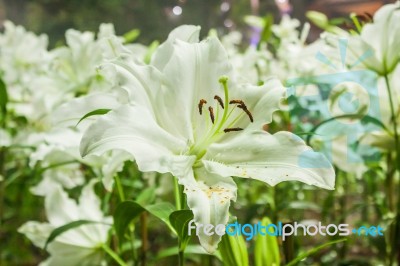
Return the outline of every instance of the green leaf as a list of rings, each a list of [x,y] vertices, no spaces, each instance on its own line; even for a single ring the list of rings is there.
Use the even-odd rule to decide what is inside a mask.
[[[165,223],[171,228],[172,228],[169,221],[169,217],[171,214],[171,213],[175,211],[175,208],[171,203],[167,202],[160,202],[162,203],[157,203],[146,207],[147,211],[156,217],[160,219]]]
[[[244,239],[242,236],[238,235],[231,236],[227,234],[224,234],[221,241],[219,245],[219,249],[224,265],[237,266],[248,266],[249,262],[246,244]]]
[[[178,236],[179,240],[179,247],[181,251],[184,251],[190,239],[190,237],[188,234],[188,225],[191,220],[193,220],[193,215],[192,211],[188,210],[177,210],[179,211],[172,212],[169,217],[169,220],[171,225],[175,230]]]
[[[308,251],[301,254],[293,260],[289,262],[286,266],[293,266],[295,265],[306,258],[313,255],[322,249],[323,249],[329,246],[342,242],[347,241],[346,237],[345,239],[341,239],[333,241],[323,244]]]
[[[142,205],[148,205],[152,203],[155,199],[155,190],[157,190],[153,187],[148,187],[150,188],[147,188],[140,193],[135,201]]]
[[[161,220],[165,223],[171,228],[168,218],[171,213],[175,210],[173,205],[169,203],[164,202],[153,204],[155,205],[144,206],[137,202],[133,201],[126,201],[119,203],[113,215],[114,219],[114,225],[118,239],[122,240],[125,232],[131,221],[138,217],[142,212],[147,211]]]
[[[261,33],[260,37],[260,41],[258,45],[259,45],[264,42],[265,43],[267,43],[269,40],[272,34],[273,19],[273,15],[271,14],[267,14],[264,18],[264,26]]]
[[[98,115],[102,115],[106,114],[112,110],[110,109],[98,109],[93,111],[92,111],[86,114],[80,119],[76,125],[77,126],[85,119],[92,116]]]
[[[99,223],[95,221],[85,220],[77,220],[79,221],[74,221],[72,222],[59,227],[53,230],[47,239],[45,244],[44,248],[46,251],[48,244],[49,244],[58,236],[69,230],[80,226],[86,224],[95,223]]]
[[[266,234],[265,236],[258,234],[255,243],[254,257],[255,265],[258,266],[276,266],[280,265],[280,255],[278,241],[277,237]],[[264,217],[261,222],[261,225],[264,226],[271,224],[270,218]]]
[[[204,248],[200,245],[187,245],[186,249],[185,250],[185,254],[194,254],[210,256],[214,256],[220,260],[221,262],[222,260],[222,259],[219,251],[214,252],[216,253],[210,254],[204,250]],[[163,258],[177,255],[179,251],[178,247],[175,246],[161,251],[157,254],[156,259],[157,260],[163,259]]]
[[[132,29],[132,30],[124,34],[123,37],[125,41],[125,43],[130,43],[136,40],[140,34],[140,30],[138,29]]]
[[[131,221],[140,215],[145,209],[139,204],[133,201],[126,201],[119,203],[113,215],[114,221],[114,226],[117,234],[118,240],[119,238],[122,242],[124,234]]]
[[[8,101],[8,95],[6,86],[2,79],[0,79],[0,111],[4,117],[6,113],[6,108]]]

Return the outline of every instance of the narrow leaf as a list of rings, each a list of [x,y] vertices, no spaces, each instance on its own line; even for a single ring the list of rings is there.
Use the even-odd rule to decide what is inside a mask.
[[[376,125],[380,127],[387,132],[390,132],[387,128],[382,122],[375,118],[368,115],[356,114],[345,114],[347,115],[335,116],[323,121],[310,130],[309,134],[307,137],[306,142],[309,146],[310,144],[311,139],[314,135],[318,135],[319,134],[314,134],[321,126],[327,123],[338,120],[343,119],[356,119],[360,120],[361,123],[371,123]]]
[[[323,249],[329,246],[342,242],[347,241],[346,237],[345,239],[341,239],[333,241],[323,244],[308,251],[301,254],[293,260],[289,262],[286,266],[293,266],[295,265],[306,258],[313,255],[322,249]]]
[[[225,265],[236,266],[248,266],[249,264],[248,254],[245,239],[240,235],[236,235],[232,236],[227,234],[224,234],[219,245],[219,250],[221,254],[222,259]]]
[[[8,95],[6,86],[2,79],[0,79],[0,111],[4,117],[6,113],[6,108],[8,101]]]
[[[278,241],[276,236],[272,236],[267,233],[266,235],[257,235],[255,243],[255,248],[254,252],[255,264],[257,266],[276,266],[280,265],[280,255]],[[269,218],[266,217],[262,219],[261,224],[263,226],[267,226],[272,223]]]
[[[196,254],[200,255],[213,256],[217,258],[221,261],[222,261],[221,255],[220,255],[219,251],[214,252],[216,253],[210,254],[204,250],[206,249],[204,249],[201,245],[187,245],[186,249],[185,250],[185,254]],[[161,251],[157,254],[156,259],[157,260],[159,260],[166,257],[175,256],[177,255],[179,251],[178,247],[175,246]]]
[[[98,115],[102,115],[106,114],[112,110],[110,109],[98,109],[93,111],[92,111],[86,114],[80,119],[76,125],[77,126],[85,119],[92,116]]]
[[[45,244],[44,248],[46,251],[48,244],[49,244],[58,236],[69,230],[80,226],[86,224],[95,223],[99,223],[95,221],[85,220],[77,220],[79,221],[74,221],[72,222],[59,227],[53,230],[47,239]]]

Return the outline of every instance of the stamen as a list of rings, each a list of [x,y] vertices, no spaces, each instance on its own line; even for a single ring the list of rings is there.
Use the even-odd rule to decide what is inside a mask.
[[[369,22],[373,22],[373,18],[372,14],[368,12],[364,12],[367,17],[368,17],[369,21]]]
[[[247,109],[244,110],[244,111],[248,116],[252,124],[254,121],[253,117],[251,113],[248,109]]]
[[[202,115],[202,109],[204,104],[207,104],[207,101],[203,99],[201,99],[198,105],[200,115]]]
[[[251,113],[247,108],[247,107],[243,101],[241,100],[232,100],[231,99],[230,104],[237,104],[237,107],[243,110],[248,116],[251,122],[255,122],[254,121],[253,117]]]
[[[217,95],[216,96],[215,94],[214,99],[218,101],[218,102],[222,108],[223,110],[224,108],[224,104],[222,99],[220,99],[222,98]]]
[[[212,123],[214,124],[214,119],[215,121],[213,109],[211,106],[208,108],[209,111]]]
[[[244,102],[241,100],[232,100],[228,103],[231,104],[243,104],[244,106]]]
[[[234,131],[240,131],[244,129],[242,128],[237,127],[235,128],[225,128],[224,131],[226,133]]]
[[[247,108],[245,104],[244,106],[244,103],[242,104],[237,105],[237,107],[243,110],[248,116],[251,122],[253,123],[254,121],[253,117],[251,113]]]

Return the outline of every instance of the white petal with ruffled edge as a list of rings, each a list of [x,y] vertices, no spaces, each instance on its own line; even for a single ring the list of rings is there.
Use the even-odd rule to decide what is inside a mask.
[[[253,178],[265,182],[270,185],[275,185],[284,181],[297,181],[327,189],[334,189],[335,174],[333,168],[328,160],[321,153],[315,152],[309,147],[297,136],[288,132],[279,132],[273,135],[263,131],[251,131],[245,130],[225,143],[213,144],[209,149],[203,160],[206,169],[211,172],[223,176],[236,176],[246,178]]]

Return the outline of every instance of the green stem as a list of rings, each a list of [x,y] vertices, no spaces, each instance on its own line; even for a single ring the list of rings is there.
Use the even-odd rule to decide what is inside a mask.
[[[391,115],[391,120],[393,124],[395,147],[396,165],[396,169],[400,175],[400,145],[396,115],[393,99],[392,93],[388,76],[388,74],[384,75],[385,80],[389,99]],[[399,245],[400,237],[400,193],[398,190],[397,197],[398,195],[397,202],[397,211],[395,223],[393,242],[392,247],[389,265],[393,265],[394,260],[396,256],[400,249]],[[393,189],[397,188],[393,185]]]
[[[147,212],[143,212],[145,213],[142,213],[140,218],[141,222],[141,233],[142,247],[141,262],[141,266],[146,266],[147,262],[147,253],[146,255],[148,248],[148,240],[147,221]]]
[[[131,226],[129,226],[130,237],[130,241],[132,256],[134,263],[135,266],[138,265],[137,253],[135,247],[135,239],[134,228],[131,224]]]
[[[181,187],[178,182],[177,178],[175,176],[174,178],[174,187],[175,199],[176,209],[178,210],[182,210],[184,205],[183,199],[184,199],[183,191]],[[180,240],[178,236],[178,256],[179,266],[183,266],[184,264],[184,249],[182,246],[181,240]]]
[[[181,196],[181,192],[178,181],[176,177],[173,177],[174,181],[174,186],[175,202],[176,208],[177,210],[181,210],[182,208]]]
[[[1,148],[0,146],[0,178],[1,178],[4,180],[0,180],[0,226],[2,225],[3,221],[4,208],[5,188],[6,183],[5,168],[5,164],[6,152],[5,148]]]
[[[133,262],[134,260],[134,265],[137,265],[138,260],[137,259],[137,255],[136,250],[134,245],[135,239],[134,231],[134,227],[132,224],[127,228],[129,228],[130,236],[130,242],[132,254]],[[116,174],[115,177],[115,181],[119,197],[121,202],[125,201],[125,195],[122,184],[120,178],[118,174]]]
[[[119,197],[121,202],[125,201],[125,196],[121,182],[119,176],[117,175],[119,174],[115,175],[115,180],[118,193]]]
[[[127,264],[110,248],[106,245],[103,245],[101,246],[106,253],[111,257],[121,266],[127,266]]]
[[[178,254],[179,260],[179,266],[184,266],[184,250],[180,250]]]

